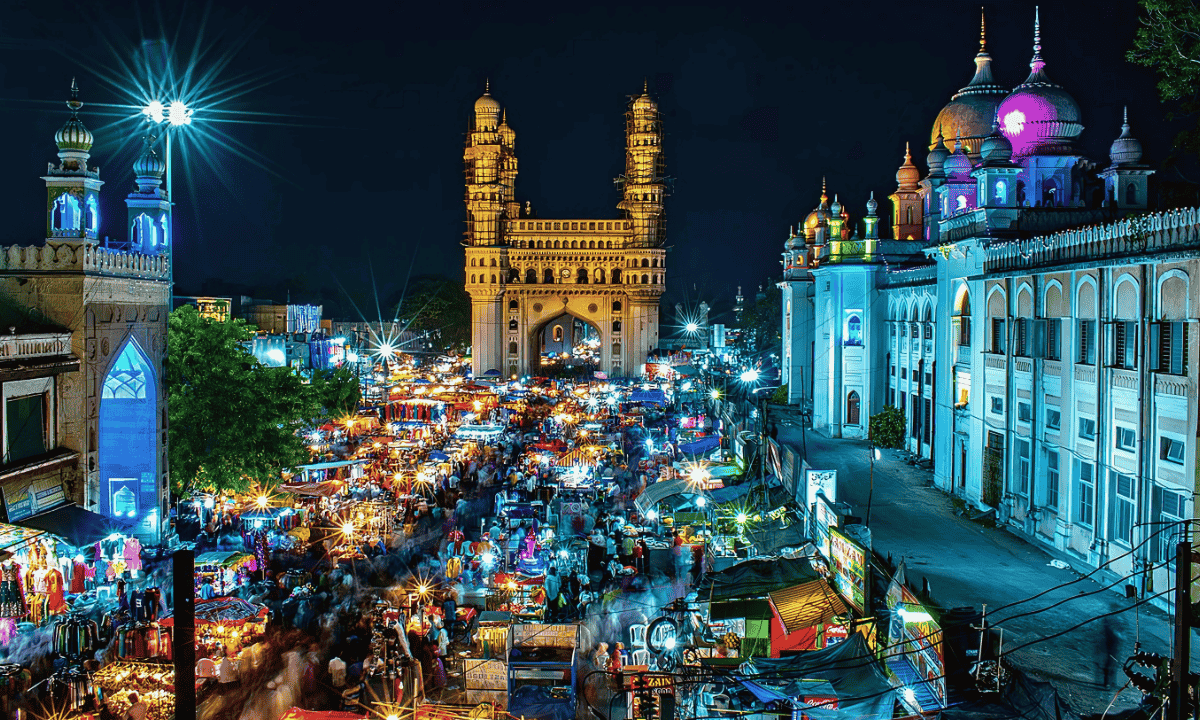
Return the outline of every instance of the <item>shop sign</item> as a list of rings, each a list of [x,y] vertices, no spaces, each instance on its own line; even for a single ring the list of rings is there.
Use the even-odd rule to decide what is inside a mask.
[[[781,463],[780,445],[774,440],[769,438],[767,440],[767,462],[776,477],[782,480],[783,474]]]
[[[739,637],[745,637],[746,629],[746,618],[726,618],[719,620],[710,620],[709,624],[709,628],[713,636],[719,639],[731,633]]]
[[[535,647],[548,647],[575,648],[577,644],[577,626],[572,624],[547,624],[529,623],[513,625],[513,645],[523,645]]]
[[[899,612],[927,612],[918,599],[903,583],[904,567],[902,562],[889,586],[885,602],[889,615],[887,656],[893,655],[910,666],[918,677],[927,680],[926,685],[937,698],[940,706],[944,707],[946,702],[944,655],[940,626],[934,620],[913,622],[907,621]],[[936,708],[921,708],[926,711]]]
[[[465,664],[465,687],[469,690],[507,690],[508,677],[507,666],[504,662],[496,660],[476,660],[466,659]]]
[[[823,629],[823,639],[824,643],[823,647],[827,647],[845,641],[848,637],[848,628],[844,625],[826,624]]]
[[[7,484],[2,488],[9,523],[27,518],[66,503],[65,493],[59,472],[54,472],[52,475],[32,478]]]
[[[796,497],[796,477],[795,471],[797,464],[797,457],[794,451],[790,448],[784,446],[782,460],[782,473],[780,477],[783,486],[787,491],[790,497]]]
[[[836,470],[820,470],[810,469],[805,471],[806,479],[806,505],[810,507],[816,502],[817,494],[822,493],[831,502],[836,502],[836,480],[837,474]]]
[[[815,500],[814,508],[812,536],[817,540],[817,547],[827,561],[831,560],[830,549],[830,528],[836,528],[840,525],[838,517],[829,501],[824,496],[819,494]]]
[[[860,612],[865,612],[866,572],[866,555],[863,548],[837,530],[830,528],[830,563],[836,590]]]

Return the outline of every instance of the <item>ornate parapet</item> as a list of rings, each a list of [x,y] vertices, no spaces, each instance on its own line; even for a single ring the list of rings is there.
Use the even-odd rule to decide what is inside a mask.
[[[71,332],[62,333],[35,333],[16,335],[0,335],[0,361],[4,361],[71,354]]]
[[[87,244],[62,242],[36,246],[0,246],[0,274],[45,273],[77,272],[107,276],[159,280],[168,280],[170,272],[170,259],[166,256],[116,251]]]
[[[893,269],[889,268],[885,274],[882,285],[886,287],[899,287],[931,284],[937,281],[937,267],[935,263],[921,266]]]
[[[1193,207],[1132,216],[1113,222],[1088,226],[1025,239],[990,242],[986,248],[985,273],[997,273],[1081,262],[1094,262],[1098,259],[1184,252],[1193,252],[1200,247],[1200,209]]]

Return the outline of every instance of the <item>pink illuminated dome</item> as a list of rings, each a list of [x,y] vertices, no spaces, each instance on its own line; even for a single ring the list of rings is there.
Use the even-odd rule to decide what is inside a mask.
[[[991,67],[992,59],[986,48],[985,26],[981,15],[979,50],[975,58],[976,71],[968,85],[960,89],[942,109],[935,120],[930,135],[929,150],[936,153],[940,136],[951,138],[958,137],[963,150],[974,161],[978,159],[980,145],[989,132],[999,104],[1008,95],[1008,90],[995,81]]]
[[[997,115],[1001,131],[1012,144],[1014,157],[1019,158],[1035,154],[1071,154],[1075,152],[1074,143],[1083,130],[1080,109],[1074,98],[1059,85],[1051,81],[1045,73],[1045,62],[1040,55],[1040,19],[1035,15],[1034,55],[1030,64],[1031,72],[1025,82],[1015,88],[1000,104]]]

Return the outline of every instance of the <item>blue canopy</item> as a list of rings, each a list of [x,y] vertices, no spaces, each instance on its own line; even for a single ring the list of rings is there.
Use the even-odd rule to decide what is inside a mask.
[[[429,454],[429,459],[437,461],[446,461],[450,459],[446,453],[439,451],[434,451]]]
[[[701,454],[712,450],[718,447],[720,443],[720,437],[713,435],[696,440],[696,441],[679,446],[679,450],[684,453],[691,454]]]
[[[665,406],[667,403],[665,395],[662,390],[656,389],[652,390],[636,390],[632,392],[630,399],[633,402],[640,402]]]
[[[790,704],[790,698],[770,688],[764,686],[752,680],[746,680],[744,679],[739,682],[760,702],[764,704],[780,701]]]
[[[749,482],[738,485],[725,487],[714,490],[709,493],[709,497],[714,504],[722,504],[734,501],[747,494],[755,483]]]

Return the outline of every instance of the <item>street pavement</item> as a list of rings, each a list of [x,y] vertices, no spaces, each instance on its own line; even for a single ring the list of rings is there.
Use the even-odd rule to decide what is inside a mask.
[[[996,608],[1081,578],[1075,570],[1053,568],[1048,552],[1001,528],[990,528],[956,515],[951,497],[932,486],[932,473],[909,465],[896,451],[882,450],[882,459],[875,463],[870,529],[876,553],[906,562],[908,585],[920,588],[922,579],[928,580],[931,597],[943,608],[986,605]],[[1171,618],[1148,604],[1129,610],[1136,603],[1113,591],[1105,590],[1081,597],[1112,582],[1085,579],[998,614],[997,619],[1044,608],[1065,600],[1055,608],[1000,623],[1006,649],[1061,632],[1085,620],[1121,609],[1128,609],[1108,620],[1099,619],[1067,634],[1014,652],[1008,659],[1036,679],[1050,681],[1080,714],[1103,713],[1116,696],[1112,712],[1137,705],[1141,693],[1128,686],[1117,695],[1127,681],[1120,669],[1139,638],[1142,650],[1170,654],[1172,643]],[[865,518],[871,474],[867,442],[829,438],[793,425],[780,425],[777,440],[802,453],[806,440],[809,462],[813,468],[838,470],[837,501],[851,503],[855,515]],[[1105,647],[1104,624],[1110,621],[1118,637],[1114,679],[1107,687],[1103,683]],[[1200,669],[1200,649],[1193,634],[1192,670]]]

